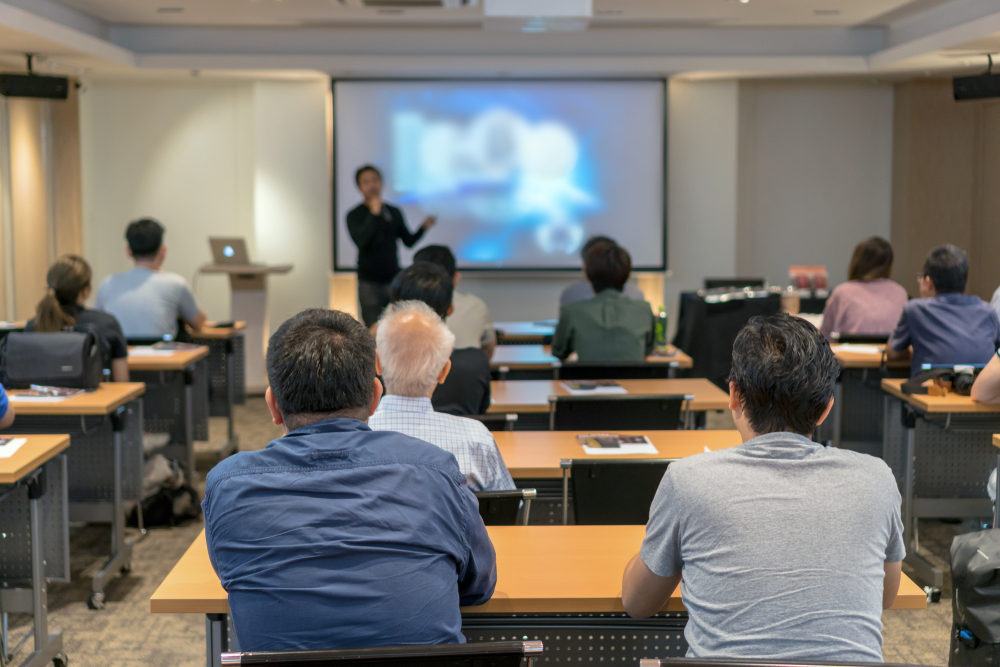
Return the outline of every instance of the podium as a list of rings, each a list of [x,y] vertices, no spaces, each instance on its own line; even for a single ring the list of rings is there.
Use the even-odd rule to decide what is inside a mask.
[[[267,301],[267,280],[270,275],[282,275],[292,271],[293,265],[223,264],[212,264],[202,267],[200,272],[207,274],[229,274],[231,288],[231,320],[247,322],[244,332],[245,340],[245,373],[247,393],[262,394],[268,385],[265,363],[266,346],[270,334]]]

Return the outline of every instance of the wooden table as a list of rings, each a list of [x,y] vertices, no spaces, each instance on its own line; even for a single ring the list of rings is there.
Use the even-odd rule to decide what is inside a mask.
[[[510,628],[510,615],[527,613],[552,615],[570,613],[605,614],[602,618],[574,619],[574,625],[598,622],[609,632],[619,623],[633,625],[622,613],[621,592],[622,573],[629,559],[639,550],[645,531],[645,526],[493,526],[487,528],[497,553],[498,580],[493,598],[484,605],[463,608],[463,630],[468,634],[487,622],[487,627]],[[207,630],[208,655],[218,657],[219,653],[231,649],[234,638],[229,636],[228,598],[209,561],[203,531],[150,598],[151,613],[203,613],[208,615]],[[921,609],[926,607],[926,593],[903,574],[898,595],[892,609]],[[679,586],[664,609],[669,615],[655,620],[681,631],[686,617]],[[648,632],[657,631],[657,626],[648,621],[642,622]]]
[[[555,330],[556,324],[555,320],[550,321],[528,322],[497,322],[493,324],[498,336],[498,348],[509,345],[532,344],[541,344],[550,342]]]
[[[986,485],[990,473],[997,464],[996,452],[992,444],[994,433],[1000,431],[1000,404],[986,404],[952,393],[940,397],[922,394],[907,395],[900,389],[905,379],[883,379],[881,383],[885,407],[884,458],[895,474],[903,500],[904,537],[907,547],[907,562],[913,566],[919,578],[939,588],[943,583],[943,572],[917,553],[916,520],[922,517],[937,518],[985,517],[994,515],[994,508],[987,494]]]
[[[206,360],[209,354],[209,347],[201,345],[193,349],[156,350],[157,354],[137,355],[133,346],[129,350],[129,372],[147,385],[147,396],[144,400],[144,430],[151,432],[170,432],[170,444],[162,451],[168,459],[180,460],[190,480],[196,479],[194,440],[208,440],[208,374]]]
[[[131,569],[134,541],[125,539],[125,512],[141,499],[143,463],[142,433],[139,400],[147,388],[140,382],[124,383],[102,383],[96,390],[55,402],[29,402],[18,399],[19,390],[10,391],[10,398],[17,415],[14,428],[36,433],[69,434],[70,446],[67,452],[67,474],[72,480],[69,492],[69,520],[112,524],[110,556],[102,567],[92,575],[92,593],[88,602],[94,609],[103,606],[104,589],[111,577]]]
[[[607,456],[593,456],[586,454],[576,438],[585,432],[561,431],[504,431],[493,433],[503,459],[512,477],[519,479],[561,478],[564,474],[559,462],[564,459],[607,459]],[[642,454],[618,455],[612,458],[661,459],[674,460],[710,451],[737,446],[742,442],[738,431],[721,430],[703,431],[702,430],[684,431],[615,431],[624,434],[646,435],[658,450],[658,454]]]
[[[191,336],[195,339],[226,339],[238,334],[246,329],[246,322],[240,321],[232,322],[232,326],[224,327],[220,327],[217,322],[206,322],[201,331],[192,331]]]
[[[549,413],[549,396],[568,396],[572,394],[557,381],[535,380],[523,381],[495,381],[491,383],[491,404],[487,412],[492,413]],[[648,396],[669,395],[690,395],[694,398],[688,402],[687,409],[692,412],[729,409],[729,396],[709,381],[705,379],[662,379],[660,380],[623,380],[618,383],[632,395]]]
[[[6,434],[5,437],[23,438],[27,441],[9,458],[0,459],[0,484],[11,485],[20,482],[22,487],[5,488],[0,504],[0,529],[6,537],[26,543],[19,548],[8,545],[1,557],[4,572],[31,571],[30,584],[26,586],[24,580],[13,577],[1,577],[4,594],[3,612],[27,613],[33,616],[34,650],[19,664],[30,667],[42,667],[54,661],[57,666],[66,664],[66,657],[62,652],[62,631],[48,631],[46,580],[69,582],[70,568],[68,549],[69,529],[67,510],[64,500],[67,488],[66,457],[62,454],[70,445],[70,437],[66,435],[28,435]],[[28,514],[29,534],[24,531],[24,514]]]
[[[244,331],[246,327],[246,322],[234,322],[232,327],[219,327],[213,322],[208,322],[201,331],[191,334],[194,343],[206,345],[210,350],[207,362],[209,378],[209,415],[215,417],[221,416],[227,418],[227,439],[215,452],[216,459],[221,460],[239,450],[239,441],[234,427],[235,423],[234,406],[245,403],[246,389],[245,348]]]
[[[490,362],[492,369],[500,374],[499,380],[507,379],[508,371],[540,371],[553,373],[553,379],[558,379],[558,370],[563,363],[551,354],[551,346],[535,344],[497,345]],[[667,365],[669,377],[673,378],[676,368],[690,368],[694,365],[692,358],[679,349],[669,356],[651,355],[645,359],[647,363],[661,363]]]
[[[819,429],[819,439],[830,441],[835,446],[879,457],[882,453],[883,396],[879,386],[879,379],[875,371],[881,367],[882,352],[886,345],[864,345],[846,344],[831,346],[842,370],[835,388],[835,401],[833,411],[828,419]],[[909,357],[901,360],[887,361],[887,368],[907,376],[910,364]],[[874,353],[861,351],[867,348],[873,348],[878,351]]]

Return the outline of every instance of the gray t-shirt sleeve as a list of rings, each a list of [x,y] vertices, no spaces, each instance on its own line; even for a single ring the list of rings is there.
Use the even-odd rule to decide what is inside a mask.
[[[177,303],[178,311],[182,319],[186,321],[192,320],[199,314],[200,310],[193,294],[185,281],[182,279],[178,281],[177,292]]]
[[[885,563],[893,563],[902,561],[906,554],[905,543],[903,537],[903,525],[901,519],[901,498],[894,477],[886,466],[885,472],[888,479],[887,483],[890,487],[889,528],[889,537],[886,549]]]
[[[655,574],[662,577],[669,577],[678,573],[682,567],[680,543],[681,504],[678,500],[671,472],[669,466],[661,481],[651,507],[645,535],[640,552],[640,557],[649,569]]]

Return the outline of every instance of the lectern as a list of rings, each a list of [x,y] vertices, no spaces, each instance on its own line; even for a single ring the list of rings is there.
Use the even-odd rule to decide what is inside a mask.
[[[262,393],[268,386],[264,357],[269,336],[269,326],[267,300],[267,280],[269,275],[279,275],[286,274],[292,270],[293,265],[227,264],[211,264],[202,268],[200,272],[208,274],[229,274],[231,288],[231,320],[246,322],[245,334],[245,363],[246,385],[248,393]]]

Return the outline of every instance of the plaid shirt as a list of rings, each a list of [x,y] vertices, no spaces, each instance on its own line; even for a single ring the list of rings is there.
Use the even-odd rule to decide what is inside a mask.
[[[474,491],[489,491],[512,490],[516,488],[491,433],[482,423],[472,419],[434,412],[430,399],[424,397],[416,398],[397,395],[384,395],[375,414],[369,418],[369,427],[376,431],[396,431],[426,441],[451,453],[456,457],[461,472],[466,476],[470,489]]]

